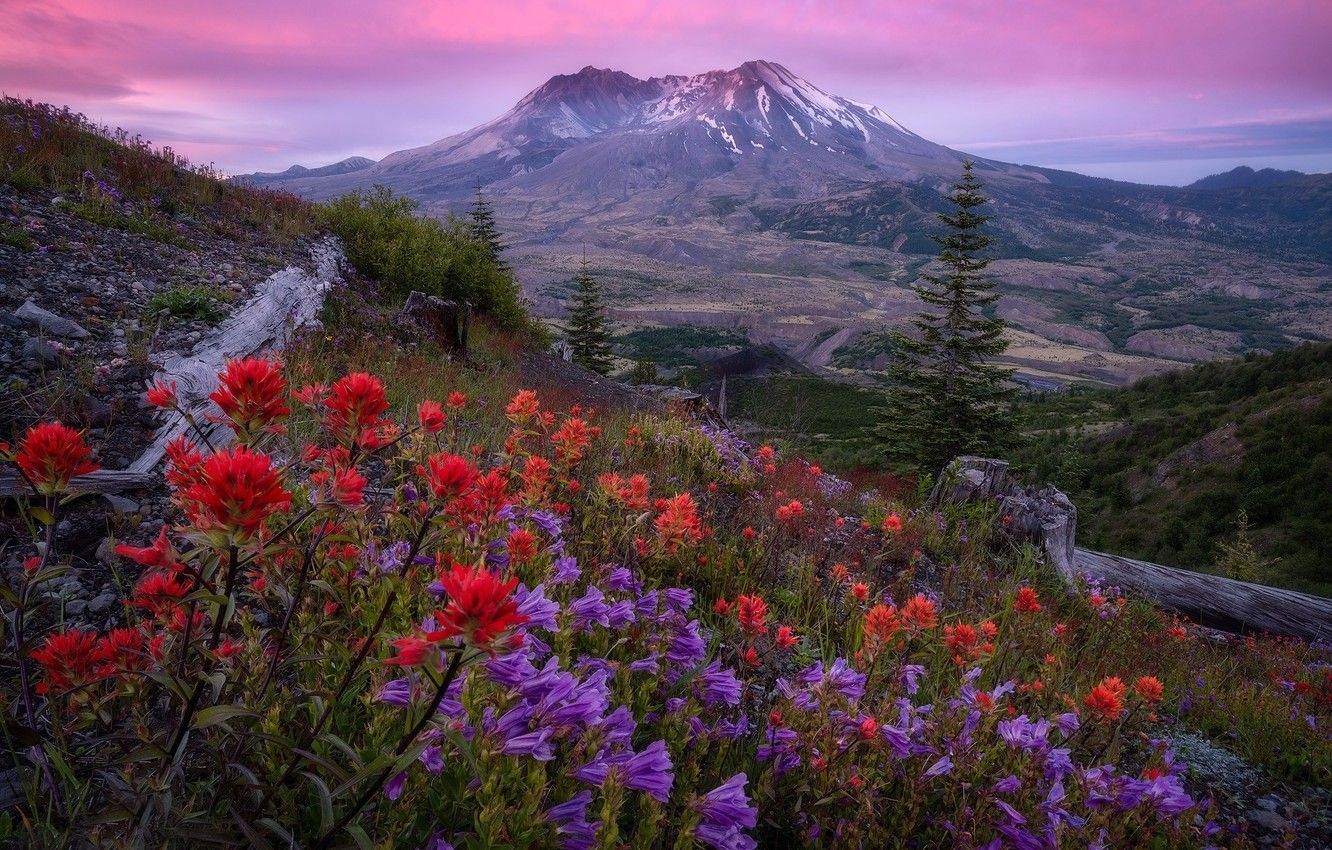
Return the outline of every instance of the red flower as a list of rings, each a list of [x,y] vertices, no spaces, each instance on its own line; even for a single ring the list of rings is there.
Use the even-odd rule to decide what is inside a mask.
[[[865,616],[863,628],[863,632],[871,650],[876,650],[886,644],[901,627],[897,616],[897,612],[893,607],[882,604],[876,604]]]
[[[902,619],[909,627],[921,630],[932,629],[937,623],[937,612],[935,604],[922,594],[916,594],[902,609]]]
[[[1159,702],[1163,697],[1164,690],[1163,685],[1158,678],[1151,676],[1142,676],[1135,682],[1134,689],[1137,694],[1147,702],[1152,703]]]
[[[178,497],[189,519],[199,530],[207,532],[220,531],[236,537],[238,542],[248,540],[273,513],[290,508],[291,499],[267,455],[240,446],[233,449],[216,452],[203,462],[196,481]]]
[[[737,598],[736,602],[738,606],[738,621],[743,631],[748,635],[752,636],[766,634],[768,630],[765,621],[768,612],[768,608],[765,601],[759,596],[746,596],[742,595]]]
[[[857,582],[852,585],[851,592],[852,597],[858,601],[863,602],[867,600],[869,591],[868,585],[862,582]]]
[[[428,458],[429,473],[428,478],[431,489],[437,497],[450,500],[455,499],[473,485],[479,474],[475,467],[466,459],[458,455],[449,453],[441,453]]]
[[[100,467],[90,459],[92,451],[84,442],[80,433],[60,423],[50,422],[35,425],[26,432],[19,445],[15,460],[21,470],[43,495],[53,495],[64,490],[73,477],[95,471]]]
[[[516,565],[530,561],[537,554],[537,539],[528,529],[518,528],[510,533],[507,540],[507,547],[511,561]]]
[[[956,626],[945,626],[944,630],[945,638],[945,645],[952,655],[954,662],[960,664],[979,655],[978,634],[974,627],[968,624],[960,624]]]
[[[520,424],[538,413],[539,403],[536,393],[531,390],[520,389],[515,395],[506,408],[505,412],[507,417],[516,424]]]
[[[717,613],[724,616],[730,612],[732,605],[723,598],[718,598],[713,605],[713,610]]]
[[[428,657],[437,657],[434,645],[431,641],[417,637],[405,637],[392,641],[392,645],[397,647],[398,654],[392,658],[385,660],[385,664],[401,666],[418,666],[425,662]]]
[[[321,383],[309,384],[292,393],[293,398],[300,403],[308,408],[313,408],[318,406],[322,401],[328,389]]]
[[[223,412],[237,436],[248,437],[261,430],[281,433],[285,430],[276,421],[290,412],[285,402],[286,383],[278,363],[260,358],[245,358],[238,360],[229,360],[219,378],[219,388],[209,396]]]
[[[1107,677],[1094,687],[1083,702],[1089,710],[1100,719],[1111,721],[1118,719],[1123,709],[1122,699],[1126,688],[1118,677]]]
[[[173,489],[180,490],[195,482],[202,459],[201,451],[182,433],[168,442],[163,449],[170,464],[165,473],[166,480]]]
[[[153,544],[147,547],[136,547],[125,544],[118,544],[115,548],[116,554],[123,556],[141,565],[153,567],[162,566],[171,561],[172,548],[167,536],[167,530],[164,525]]]
[[[809,468],[809,472],[811,476],[817,477],[821,476],[822,472],[821,467],[816,465],[811,465]]]
[[[466,395],[457,391],[452,391],[449,396],[446,403],[449,409],[460,410],[466,406],[467,400]]]
[[[830,577],[839,584],[849,579],[849,571],[845,563],[834,563],[830,570]]]
[[[778,521],[786,521],[794,519],[802,515],[804,510],[803,505],[799,500],[791,500],[788,504],[780,506],[776,509],[775,516]]]
[[[749,666],[757,667],[760,663],[760,659],[757,652],[753,646],[748,646],[740,654],[740,658],[742,662]]]
[[[172,410],[178,406],[177,385],[176,381],[166,382],[159,380],[149,386],[145,396],[148,403],[163,410]]]
[[[1023,586],[1018,592],[1014,604],[1014,611],[1032,613],[1042,611],[1036,592],[1030,587]]]
[[[111,631],[106,637],[99,640],[96,653],[103,665],[102,672],[109,676],[121,671],[142,670],[149,666],[150,659],[145,650],[145,635],[138,629],[118,628]]]
[[[882,530],[893,533],[899,533],[903,527],[902,519],[896,514],[890,514],[884,518],[881,526]]]
[[[189,593],[191,580],[188,575],[179,570],[158,570],[145,574],[136,584],[129,605],[149,611],[156,615],[172,612],[177,608],[182,598]]]
[[[703,539],[702,525],[697,514],[697,507],[689,493],[681,493],[667,500],[655,523],[659,545],[674,554],[682,545],[695,545]]]
[[[478,646],[488,648],[506,629],[526,622],[528,618],[517,612],[517,603],[510,595],[517,583],[517,577],[504,581],[484,567],[469,567],[452,562],[449,571],[441,570],[439,578],[449,598],[448,606],[434,613],[440,628],[428,635],[430,640],[436,641],[459,635]]]
[[[747,526],[742,530],[742,537],[746,540],[752,540],[756,538],[757,534],[755,530],[751,527]]]
[[[861,723],[859,727],[859,732],[862,739],[869,740],[875,738],[878,732],[878,725],[876,720],[872,717],[866,717]]]
[[[243,644],[234,641],[229,637],[217,646],[215,653],[218,657],[223,659],[232,657],[240,653],[245,648]]]
[[[343,445],[378,443],[374,432],[386,423],[379,417],[389,409],[382,381],[367,373],[354,373],[346,376],[334,383],[326,400],[327,410],[325,424],[337,442]]]
[[[556,450],[556,457],[571,465],[575,464],[581,459],[593,436],[585,421],[579,418],[568,418],[552,436],[551,440]]]
[[[438,402],[431,400],[425,400],[418,407],[418,414],[423,430],[429,433],[437,433],[443,429],[446,419],[442,409]]]
[[[776,647],[784,649],[792,647],[799,643],[799,639],[793,632],[792,628],[786,624],[778,627],[774,643]]]
[[[32,652],[32,658],[42,666],[44,679],[34,688],[38,694],[63,691],[81,686],[99,678],[99,657],[97,636],[94,632],[70,631],[48,635],[41,648]]]
[[[339,503],[347,507],[356,507],[362,504],[364,488],[368,483],[366,478],[354,467],[338,469],[334,474],[332,490],[333,498]]]

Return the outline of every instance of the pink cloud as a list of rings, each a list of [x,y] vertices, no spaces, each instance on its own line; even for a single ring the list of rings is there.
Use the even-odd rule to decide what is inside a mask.
[[[1332,3],[1320,0],[960,0],[944,3],[867,0],[674,0],[521,0],[486,2],[307,0],[175,0],[9,0],[0,41],[0,90],[63,102],[104,120],[185,110],[220,120],[159,123],[248,167],[276,156],[377,152],[431,140],[495,116],[548,77],[594,63],[643,76],[731,67],[751,58],[776,59],[830,91],[882,104],[908,125],[975,137],[979,134],[1098,134],[1127,122],[1155,121],[1148,129],[1251,117],[1264,108],[1317,109],[1332,106]],[[998,113],[995,103],[1023,101],[1040,105]],[[245,142],[226,126],[239,127],[253,143],[253,156],[242,154]]]

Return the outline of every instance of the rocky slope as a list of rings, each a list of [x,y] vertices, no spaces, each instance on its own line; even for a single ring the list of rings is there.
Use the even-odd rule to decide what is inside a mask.
[[[68,211],[50,191],[21,192],[0,185],[0,217],[29,237],[29,248],[0,243],[0,440],[11,441],[36,421],[57,419],[85,430],[103,468],[124,469],[151,440],[159,424],[142,398],[146,382],[169,356],[188,352],[226,315],[279,267],[309,263],[308,242],[253,238],[242,241],[219,235],[198,222],[182,221],[180,246],[84,220]],[[166,493],[157,489],[81,500],[58,528],[62,549],[78,553],[74,569],[61,586],[64,613],[72,621],[102,627],[120,600],[107,533],[154,534],[168,516]],[[180,292],[212,295],[210,318],[189,320],[152,307]],[[11,537],[6,524],[17,520],[8,514],[0,522],[0,536]]]

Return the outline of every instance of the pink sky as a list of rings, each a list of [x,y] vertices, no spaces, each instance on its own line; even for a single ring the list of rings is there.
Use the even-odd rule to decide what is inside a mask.
[[[734,67],[749,59],[774,59],[830,93],[876,104],[924,137],[984,156],[1148,182],[1181,183],[1240,164],[1332,172],[1332,3],[1327,0],[968,0],[893,2],[814,0],[617,0],[603,3],[572,0],[396,0],[392,2],[253,0],[5,0],[6,27],[0,31],[0,91],[71,106],[101,122],[118,125],[232,173],[328,163],[356,153],[378,158],[394,150],[424,144],[495,117],[548,78],[592,64],[646,76]]]

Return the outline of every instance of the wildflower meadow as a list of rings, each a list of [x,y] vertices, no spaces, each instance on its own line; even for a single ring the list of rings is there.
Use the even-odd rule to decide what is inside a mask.
[[[526,387],[485,398],[471,386],[395,405],[383,379],[365,371],[323,376],[269,358],[230,361],[212,397],[226,442],[198,429],[169,443],[164,474],[180,519],[154,538],[116,545],[127,578],[120,627],[102,632],[68,630],[41,590],[67,570],[53,530],[76,493],[70,483],[97,466],[82,434],[55,421],[35,425],[3,454],[30,486],[22,567],[1,593],[10,663],[0,684],[7,740],[22,761],[23,802],[0,815],[0,837],[31,845],[476,848],[915,847],[1001,848],[1246,846],[1244,827],[1224,818],[1170,741],[1183,726],[1253,740],[1250,727],[1291,745],[1267,766],[1303,781],[1328,782],[1332,687],[1326,649],[1258,640],[1225,645],[1095,582],[1066,588],[1030,549],[1009,540],[1001,503],[931,509],[911,486],[887,479],[845,482],[802,460],[679,417],[560,405]],[[167,416],[177,416],[174,386],[155,384],[147,399]]]

